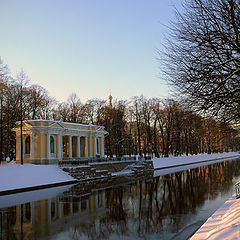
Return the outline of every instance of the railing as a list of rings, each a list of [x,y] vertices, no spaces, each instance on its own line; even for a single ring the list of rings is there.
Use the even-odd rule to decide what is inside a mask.
[[[240,182],[236,183],[235,185],[236,197],[237,199],[240,198]]]

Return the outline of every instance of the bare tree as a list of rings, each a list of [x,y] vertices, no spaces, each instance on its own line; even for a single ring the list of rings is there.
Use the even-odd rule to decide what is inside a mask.
[[[81,110],[82,104],[76,93],[72,93],[69,97],[68,100],[70,112],[69,119],[70,122],[80,123],[82,122],[81,120],[81,116],[80,112]]]
[[[28,92],[29,92],[28,97],[28,104],[30,113],[30,117],[32,120],[37,119],[46,119],[45,113],[46,111],[46,106],[50,104],[49,102],[51,102],[50,98],[48,95],[47,90],[42,87],[38,85],[33,85],[29,87]]]
[[[65,103],[60,103],[57,108],[56,110],[55,108],[55,116],[58,116],[58,119],[55,120],[60,120],[66,122],[68,121],[68,117],[70,113],[70,110],[67,103],[63,102]]]
[[[166,74],[167,81],[175,87],[175,89],[186,97],[193,106],[201,110],[207,110],[215,116],[232,121],[239,121],[240,117],[240,21],[240,4],[239,0],[185,0],[183,7],[183,13],[176,11],[177,20],[170,27],[170,31],[164,52],[160,52],[161,56],[163,72]]]
[[[2,59],[0,57],[0,163],[3,159],[3,115],[4,103],[5,97],[6,83],[9,78],[9,70],[7,65],[3,63]]]
[[[83,107],[86,115],[86,122],[92,124],[102,124],[102,123],[104,119],[105,110],[106,105],[106,101],[105,100],[95,99],[89,99]]]
[[[136,124],[136,128],[137,132],[136,134],[137,138],[138,150],[139,155],[142,156],[142,149],[141,145],[142,139],[141,139],[143,135],[142,134],[142,122],[141,105],[141,97],[136,97],[136,96],[132,98],[132,107],[135,119]]]
[[[124,148],[124,144],[127,144],[125,129],[126,122],[125,117],[125,111],[126,107],[125,102],[121,101],[116,101],[114,105],[110,105],[105,107],[106,109],[104,117],[104,123],[103,125],[105,126],[106,130],[109,134],[106,137],[106,144],[105,144],[108,156],[113,157],[114,154],[118,157],[122,157],[125,153]]]
[[[16,79],[19,85],[19,91],[20,109],[19,121],[20,119],[20,136],[21,142],[20,140],[21,146],[21,158],[20,156],[21,162],[21,166],[23,163],[23,138],[22,134],[23,120],[28,117],[26,116],[29,114],[26,114],[28,110],[28,105],[26,100],[27,96],[27,94],[25,94],[27,90],[27,85],[29,81],[29,80],[26,74],[22,69],[20,72],[18,72]]]

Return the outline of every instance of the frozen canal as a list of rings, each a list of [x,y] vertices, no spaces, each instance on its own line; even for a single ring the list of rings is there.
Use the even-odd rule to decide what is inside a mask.
[[[60,239],[64,240],[73,239],[145,239],[186,239],[198,229],[234,192],[234,184],[240,180],[240,160],[233,160],[183,171],[155,177],[153,173],[139,179],[127,179],[123,177],[114,179],[110,183],[102,182],[91,184],[80,184],[73,186],[67,186],[43,190],[22,193],[4,196],[0,196],[0,240],[25,239]]]

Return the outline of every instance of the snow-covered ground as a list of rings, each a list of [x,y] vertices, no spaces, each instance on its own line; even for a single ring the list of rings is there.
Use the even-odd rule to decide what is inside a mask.
[[[0,165],[0,192],[12,190],[16,189],[20,189],[39,186],[45,185],[62,183],[74,181],[75,179],[59,168],[55,165],[42,165],[26,164],[22,165],[18,164],[6,164],[4,165]]]
[[[222,160],[238,158],[240,158],[240,153],[236,152],[228,152],[224,153],[206,154],[191,155],[189,156],[184,156],[163,158],[154,158],[153,161],[153,166],[155,170],[160,169],[168,168],[173,167],[199,163],[207,161]]]
[[[206,239],[210,240],[225,239],[229,240],[234,239],[240,239],[240,199],[236,199],[235,195],[232,196],[232,197],[225,202],[223,206],[218,209],[202,226],[190,239],[191,240],[202,240]]]

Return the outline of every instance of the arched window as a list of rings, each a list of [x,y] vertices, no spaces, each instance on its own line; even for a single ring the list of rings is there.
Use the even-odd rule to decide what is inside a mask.
[[[50,136],[50,153],[54,153],[55,152],[54,149],[55,151],[54,146],[54,137],[52,136]]]
[[[30,154],[30,136],[27,136],[25,139],[25,154]]]

